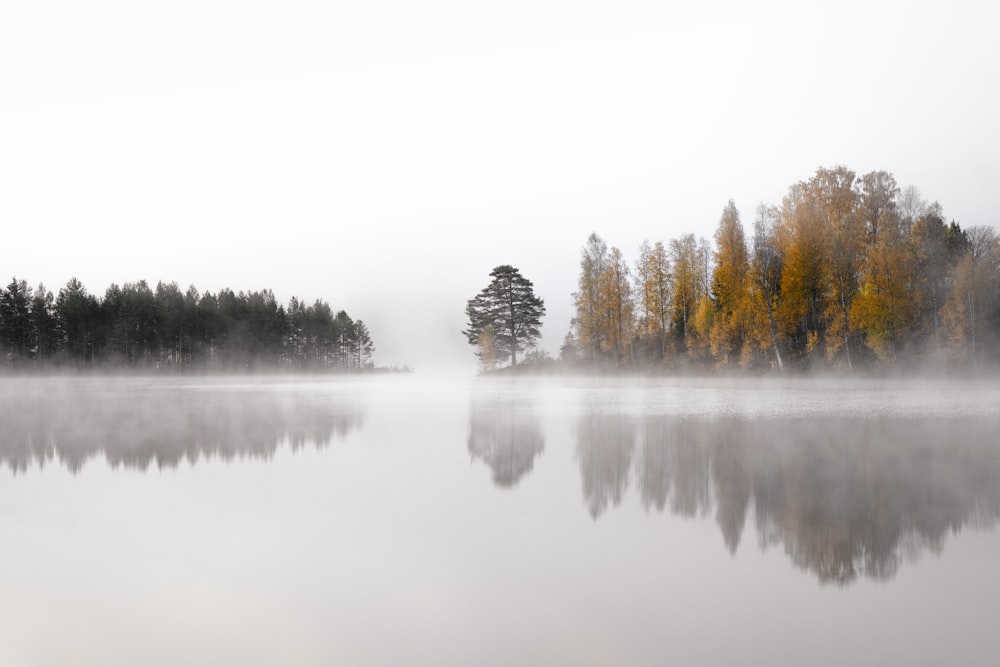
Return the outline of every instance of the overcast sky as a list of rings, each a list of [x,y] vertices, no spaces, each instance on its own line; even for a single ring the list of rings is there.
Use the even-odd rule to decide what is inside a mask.
[[[892,172],[901,186],[914,185],[964,226],[997,223],[1000,216],[1000,45],[993,2],[704,2],[677,9],[665,2],[318,2],[6,2],[0,27],[0,280],[16,276],[56,291],[73,275],[98,295],[112,282],[165,280],[210,291],[272,288],[278,298],[323,299],[370,324],[378,362],[431,366],[475,362],[462,335],[465,301],[486,285],[495,264],[517,265],[547,303],[543,347],[555,355],[568,328],[581,246],[594,230],[633,260],[643,238],[666,241],[689,231],[711,238],[724,204],[733,197],[748,228],[758,202],[779,203],[790,185],[825,165]]]

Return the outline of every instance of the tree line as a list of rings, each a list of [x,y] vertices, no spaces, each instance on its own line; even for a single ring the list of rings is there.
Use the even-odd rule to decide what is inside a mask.
[[[271,290],[234,293],[231,289],[201,293],[193,286],[182,292],[176,283],[158,282],[154,290],[144,281],[109,286],[102,298],[90,293],[75,277],[54,295],[42,285],[33,290],[26,281],[15,278],[0,293],[0,366],[30,369],[97,366],[126,369],[184,369],[199,368],[238,371],[269,368],[304,369],[359,369],[371,366],[374,346],[369,330],[362,320],[354,320],[343,310],[335,313],[323,299],[308,305],[293,296],[286,307],[279,304]]]
[[[712,243],[688,233],[668,242],[643,243],[633,264],[595,232],[582,248],[577,292],[573,294],[576,313],[559,355],[567,362],[600,367],[631,367],[779,369],[884,367],[906,362],[943,366],[973,367],[1000,361],[1000,240],[994,227],[978,226],[963,229],[956,221],[946,222],[941,205],[924,201],[915,188],[900,189],[891,173],[876,171],[861,176],[842,166],[818,169],[813,177],[790,187],[780,206],[759,205],[748,236],[732,199],[724,208]]]

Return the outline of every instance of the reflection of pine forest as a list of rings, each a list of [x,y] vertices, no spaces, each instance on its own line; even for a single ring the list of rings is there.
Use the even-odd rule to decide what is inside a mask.
[[[225,289],[217,293],[200,293],[193,286],[183,293],[175,283],[160,283],[152,290],[145,281],[109,286],[102,298],[89,293],[77,279],[71,279],[55,296],[42,285],[35,289],[16,277],[0,293],[0,364],[23,368],[100,366],[114,368],[211,368],[236,371],[256,368],[315,369],[356,369],[370,366],[374,345],[364,321],[351,319],[345,311],[335,312],[321,299],[309,306],[293,297],[286,308],[277,302],[271,290],[245,293]]]
[[[561,351],[562,359],[589,366],[610,367],[662,365],[673,368],[802,368],[826,365],[848,369],[912,362],[923,364],[966,366],[1000,361],[1000,240],[994,228],[981,226],[962,229],[956,221],[946,222],[941,205],[923,201],[914,187],[900,191],[892,175],[879,171],[858,177],[846,168],[819,169],[810,180],[793,185],[780,206],[759,206],[748,239],[733,201],[724,208],[713,243],[688,234],[666,243],[642,244],[633,267],[621,252],[594,233],[583,248],[575,319]]]
[[[270,458],[284,442],[294,450],[304,446],[326,447],[334,437],[343,437],[363,424],[363,414],[359,405],[341,399],[333,408],[329,402],[303,396],[285,397],[264,391],[188,390],[173,391],[130,385],[110,389],[87,385],[72,385],[53,391],[49,385],[28,385],[3,397],[0,406],[0,462],[16,472],[58,461],[76,473],[90,459],[102,454],[110,465],[145,470],[152,464],[159,468],[176,466],[183,461],[193,464],[203,458]]]

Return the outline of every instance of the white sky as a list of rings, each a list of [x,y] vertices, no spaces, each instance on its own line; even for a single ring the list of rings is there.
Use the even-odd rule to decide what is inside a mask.
[[[1000,13],[993,2],[706,2],[679,10],[664,2],[273,2],[5,2],[0,21],[0,281],[15,275],[56,291],[74,274],[98,295],[112,282],[172,280],[204,290],[272,288],[283,303],[293,296],[323,299],[370,324],[378,363],[473,364],[472,352],[462,336],[465,301],[488,283],[491,267],[505,262],[519,267],[547,303],[543,347],[555,355],[570,322],[580,247],[594,230],[632,259],[642,238],[666,241],[688,231],[711,237],[727,199],[734,198],[748,226],[758,202],[778,203],[788,187],[823,166],[889,170],[902,186],[915,185],[964,226],[997,223],[1000,143]]]

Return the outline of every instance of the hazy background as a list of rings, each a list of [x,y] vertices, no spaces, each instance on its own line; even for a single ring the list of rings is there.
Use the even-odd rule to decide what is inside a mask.
[[[339,2],[199,2],[123,3],[32,2],[5,5],[0,33],[0,281],[15,275],[55,291],[74,275],[99,296],[111,282],[172,280],[204,290],[273,288],[279,300],[323,298],[370,324],[379,364],[470,365],[475,361],[462,335],[464,302],[485,285],[492,266],[507,262],[520,268],[547,303],[542,346],[555,355],[570,322],[580,245],[595,230],[632,259],[642,238],[666,241],[688,231],[711,237],[727,199],[734,198],[747,226],[758,202],[778,203],[790,184],[808,178],[818,166],[843,164],[856,171],[891,170],[901,186],[914,185],[964,226],[997,223],[1000,61],[996,8],[991,2],[714,2],[678,10],[659,2]]]

